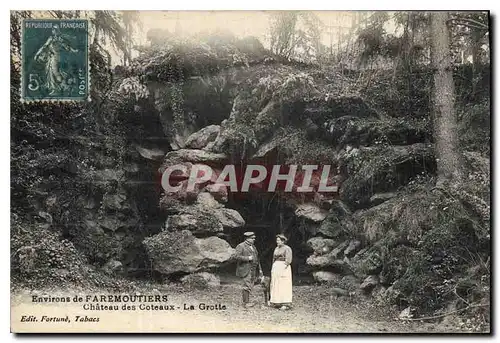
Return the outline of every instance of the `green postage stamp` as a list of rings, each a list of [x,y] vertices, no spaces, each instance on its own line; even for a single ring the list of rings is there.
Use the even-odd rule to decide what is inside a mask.
[[[88,21],[84,19],[27,19],[23,21],[22,42],[21,100],[26,101],[83,101],[90,100],[90,85],[88,35]]]

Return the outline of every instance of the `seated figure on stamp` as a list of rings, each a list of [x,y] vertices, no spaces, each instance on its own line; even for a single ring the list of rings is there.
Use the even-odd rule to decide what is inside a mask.
[[[52,30],[52,34],[37,52],[34,58],[35,61],[45,63],[45,75],[46,79],[45,86],[49,92],[49,95],[54,95],[56,92],[61,93],[69,88],[68,81],[68,73],[61,68],[61,55],[60,53],[61,49],[75,53],[79,51],[71,47],[68,37],[62,34],[61,33],[58,26],[54,26]]]

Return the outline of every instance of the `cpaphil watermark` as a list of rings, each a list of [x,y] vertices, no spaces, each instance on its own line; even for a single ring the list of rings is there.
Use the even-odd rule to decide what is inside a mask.
[[[161,177],[161,184],[166,193],[173,193],[183,191],[191,192],[203,185],[212,184],[216,187],[223,187],[233,193],[256,191],[274,192],[278,191],[304,193],[312,192],[317,193],[335,193],[339,190],[335,180],[334,168],[330,165],[273,165],[269,166],[252,164],[243,166],[237,165],[226,165],[222,170],[205,165],[195,164],[191,166],[183,164],[175,164],[166,168]]]

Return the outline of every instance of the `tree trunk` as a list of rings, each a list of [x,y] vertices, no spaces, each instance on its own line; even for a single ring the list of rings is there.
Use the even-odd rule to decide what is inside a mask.
[[[479,58],[479,54],[481,46],[481,37],[482,39],[481,31],[477,30],[473,30],[471,34],[472,44],[472,78],[471,76],[472,84],[471,100],[476,100],[476,93],[477,83],[476,77],[478,73],[478,67],[480,63]]]
[[[448,16],[448,12],[431,12],[431,30],[432,64],[434,68],[434,99],[433,108],[434,134],[436,150],[438,178],[438,186],[448,182],[455,183],[462,181],[461,157],[459,152],[458,129],[456,115],[454,109],[454,95],[455,93],[453,79],[449,41],[450,41],[449,33],[446,23]]]

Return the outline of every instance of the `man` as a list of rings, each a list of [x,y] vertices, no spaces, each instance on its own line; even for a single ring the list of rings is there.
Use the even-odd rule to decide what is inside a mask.
[[[257,249],[254,245],[255,239],[255,234],[252,232],[244,232],[245,240],[236,247],[234,257],[237,262],[236,276],[242,278],[243,289],[242,292],[243,306],[246,308],[253,306],[254,304],[250,302],[250,295],[257,278],[262,278],[263,276],[261,265],[259,261]]]

